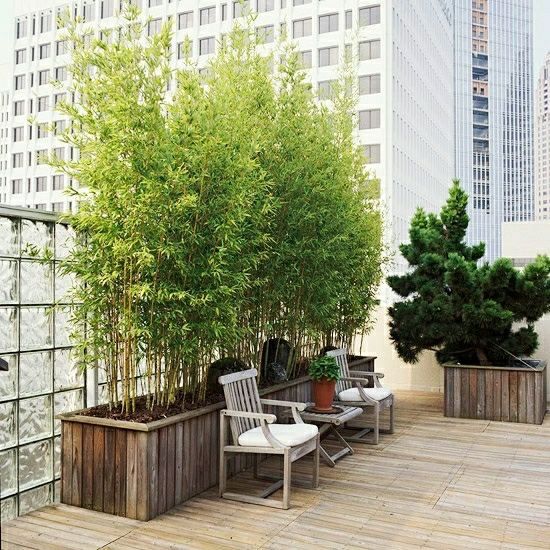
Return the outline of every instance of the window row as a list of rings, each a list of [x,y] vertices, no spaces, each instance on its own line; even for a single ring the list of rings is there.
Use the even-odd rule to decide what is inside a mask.
[[[65,175],[55,175],[53,176],[40,176],[33,178],[27,178],[27,192],[30,193],[34,191],[37,192],[45,192],[49,190],[49,183],[51,184],[51,190],[63,190],[65,187]],[[24,192],[24,178],[11,179],[11,194],[20,194]],[[51,179],[51,182],[47,181]]]
[[[39,86],[48,84],[53,79],[61,82],[67,80],[67,69],[64,65],[60,67],[56,67],[52,72],[48,69],[37,71],[36,78],[34,73],[29,73],[27,81],[27,74],[16,75],[14,78],[14,87],[15,91],[24,89],[28,83],[29,87],[33,87],[35,83]]]
[[[47,137],[52,129],[52,131],[54,136],[60,136],[67,128],[67,120],[59,120],[52,123],[54,124],[46,123],[38,123],[35,125],[28,125],[28,135],[27,139],[33,139],[33,129],[35,129],[35,135],[36,139],[41,139]],[[20,126],[12,128],[12,143],[20,142],[24,141],[24,126]]]
[[[358,78],[358,89],[360,95],[368,95],[380,93],[381,89],[381,83],[380,74],[373,74],[369,75],[363,75]],[[334,87],[338,84],[336,80],[328,80],[324,81],[319,81],[317,85],[319,99],[323,100],[332,99],[334,91]],[[373,128],[378,126],[369,126]],[[365,129],[364,127],[359,129]]]
[[[27,107],[27,114],[32,114],[35,112],[45,112],[56,108],[60,102],[67,100],[67,94],[63,92],[55,94],[51,97],[48,95],[38,97],[25,100],[17,100],[13,102],[13,112],[14,116],[20,116],[25,114],[25,107]],[[34,110],[36,105],[36,111]]]
[[[28,48],[15,49],[15,65],[26,63],[28,58],[30,61],[47,59],[51,57],[52,53],[52,43],[46,43],[36,46],[38,47],[32,46]],[[66,40],[59,40],[54,43],[55,47],[55,56],[63,55],[68,53],[68,44]],[[27,55],[30,50],[30,56]]]
[[[22,168],[26,166],[31,167],[33,166],[46,165],[50,156],[50,152],[46,149],[41,150],[29,151],[25,153],[23,152],[12,153],[12,168]],[[65,159],[65,147],[58,147],[51,150],[51,157],[61,161]],[[71,159],[74,157],[72,146],[69,150],[69,155]],[[26,157],[27,162],[25,165],[25,158]]]

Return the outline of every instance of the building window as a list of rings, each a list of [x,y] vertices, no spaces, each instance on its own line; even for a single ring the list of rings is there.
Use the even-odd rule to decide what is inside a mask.
[[[94,19],[94,9],[95,5],[91,3],[86,3],[83,5],[82,12],[83,20],[86,22],[93,21]]]
[[[178,28],[179,30],[189,28],[193,25],[193,12],[191,11],[187,11],[189,12],[185,12],[178,14]]]
[[[13,179],[11,183],[12,190],[12,194],[21,194],[23,191],[23,180],[21,179]]]
[[[162,20],[161,18],[157,18],[152,20],[148,22],[148,36],[152,36],[160,32],[162,25]]]
[[[375,59],[380,58],[381,52],[381,44],[380,40],[372,40],[359,43],[359,60],[364,60]]]
[[[41,123],[37,124],[37,138],[39,139],[47,137],[48,133],[48,125],[45,123]]]
[[[309,18],[293,21],[293,38],[298,38],[312,35],[312,20],[313,19]]]
[[[36,192],[42,192],[47,190],[47,177],[43,176],[41,176],[35,178],[35,188]]]
[[[38,74],[38,85],[44,85],[48,83],[49,81],[49,73],[50,73],[48,69],[37,72],[39,73]]]
[[[49,57],[50,57],[50,45],[49,43],[47,44],[43,44],[39,46],[39,59],[45,59]]]
[[[214,53],[215,49],[215,38],[213,37],[209,37],[207,38],[203,38],[199,40],[199,55],[205,55]]]
[[[274,42],[274,25],[268,25],[266,26],[259,27],[256,29],[256,33],[259,42],[263,44],[270,43]]]
[[[223,21],[227,20],[227,4],[222,4],[221,7],[221,20]]]
[[[55,108],[61,101],[65,101],[66,97],[66,94],[64,93],[59,93],[54,95],[54,102],[53,107]]]
[[[41,150],[37,150],[36,153],[36,165],[42,165],[47,163],[47,151],[48,150],[45,149]]]
[[[308,4],[312,3],[311,2],[311,0],[293,0],[293,4],[294,6],[298,6]]]
[[[216,19],[216,7],[208,7],[200,10],[199,14],[200,14],[199,21],[200,19],[200,25],[205,25],[215,23]]]
[[[332,46],[334,47],[321,48],[318,50],[319,58],[319,67],[327,66],[332,65],[336,65],[338,62],[338,46]]]
[[[63,202],[53,202],[51,206],[52,211],[55,212],[59,212],[63,211]]]
[[[333,32],[338,30],[338,14],[329,14],[327,15],[323,15],[319,16],[319,32],[320,34],[329,32]]]
[[[26,36],[27,34],[27,20],[21,20],[16,22],[16,38],[22,38]]]
[[[326,81],[320,81],[318,84],[318,95],[319,99],[324,100],[328,100],[332,98],[334,89],[334,80],[330,80]]]
[[[24,127],[22,126],[20,127],[14,127],[13,130],[13,137],[12,141],[14,142],[18,142],[23,141],[24,133]]]
[[[14,105],[13,112],[14,116],[19,116],[24,114],[24,100],[20,100],[18,101],[14,101]]]
[[[380,4],[375,6],[370,6],[359,9],[359,26],[365,26],[372,25],[380,23]]]
[[[366,164],[376,163],[381,163],[380,154],[380,144],[370,144],[368,145],[364,145],[363,148],[365,159]]]
[[[312,67],[312,51],[310,50],[306,50],[308,51],[304,51],[298,52],[298,57],[299,61],[304,69],[308,69]]]
[[[65,158],[65,151],[64,147],[57,147],[59,148],[54,148],[53,152],[53,156],[57,159],[60,160],[64,160]],[[55,185],[54,188],[55,190]]]
[[[64,120],[59,120],[54,122],[54,135],[58,136],[59,135],[65,130],[66,126],[66,121]]]
[[[61,81],[65,81],[67,78],[67,70],[65,66],[61,66],[63,67],[56,67],[54,71],[55,71],[55,79],[61,82]]]
[[[52,180],[52,184],[53,190],[60,190],[64,189],[64,175],[54,175]]]
[[[257,0],[257,12],[260,13],[264,12],[273,11],[274,9],[274,0]]]
[[[245,2],[235,1],[233,3],[233,17],[235,18],[243,16],[249,13],[249,0],[243,1]]]
[[[163,0],[149,0],[148,5],[150,7],[154,7],[158,6],[162,4]]]
[[[40,33],[42,33],[47,32],[51,30],[52,17],[51,13],[42,13],[40,17]]]
[[[25,75],[16,75],[14,81],[15,79],[14,86],[16,91],[19,90],[23,89],[25,85]]]
[[[101,5],[100,17],[105,18],[110,17],[114,15],[114,0],[102,0]]]
[[[380,128],[380,109],[371,109],[359,111],[359,130],[369,129]]]
[[[380,93],[380,74],[373,74],[371,75],[364,75],[359,77],[359,94],[364,95]]]
[[[345,27],[346,29],[350,29],[352,28],[353,14],[352,10],[347,10],[345,13]]]
[[[65,40],[61,40],[56,42],[56,55],[63,55],[67,53],[68,49],[67,41]]]
[[[27,50],[25,49],[20,49],[15,51],[15,64],[21,64],[25,62],[26,60],[26,56]]]
[[[14,153],[12,156],[12,168],[19,168],[23,167],[23,160],[24,156],[22,152],[18,152],[20,153]]]

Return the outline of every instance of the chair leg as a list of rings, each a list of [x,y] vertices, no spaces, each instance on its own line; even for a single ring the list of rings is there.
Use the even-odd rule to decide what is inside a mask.
[[[320,433],[317,436],[317,443],[316,448],[313,455],[313,471],[312,484],[312,488],[317,488],[319,485],[319,476],[320,454]]]
[[[220,414],[220,438],[219,461],[219,497],[222,498],[226,488],[227,476],[226,467],[227,469],[227,464],[225,455],[224,451],[225,443],[225,417]]]
[[[389,433],[392,434],[394,433],[394,406],[395,404],[393,400],[392,403],[390,407],[390,420]]]
[[[290,506],[291,475],[291,464],[289,450],[285,448],[284,455],[283,480],[283,509],[288,509]]]
[[[378,403],[377,402],[374,408],[374,419],[373,438],[373,442],[376,446],[379,442],[380,422],[379,414],[380,416],[380,407]]]

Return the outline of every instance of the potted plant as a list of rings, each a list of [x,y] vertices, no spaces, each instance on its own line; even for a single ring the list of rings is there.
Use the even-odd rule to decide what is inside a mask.
[[[528,359],[539,346],[534,323],[550,310],[550,257],[541,256],[521,270],[515,268],[510,260],[502,257],[491,264],[480,262],[485,252],[484,244],[468,245],[465,239],[469,221],[467,213],[468,196],[455,181],[446,204],[439,215],[426,213],[420,209],[413,218],[410,229],[410,243],[401,245],[400,251],[412,268],[405,274],[388,277],[389,286],[403,299],[390,307],[390,336],[400,357],[407,362],[415,364],[423,350],[434,351],[440,364],[445,367],[445,415],[450,416],[541,423],[546,409],[546,361]]]
[[[332,412],[332,404],[335,392],[335,387],[336,383],[340,377],[340,370],[338,365],[333,357],[322,356],[313,360],[310,365],[308,373],[313,382],[313,396],[315,404],[315,409],[319,412]]]

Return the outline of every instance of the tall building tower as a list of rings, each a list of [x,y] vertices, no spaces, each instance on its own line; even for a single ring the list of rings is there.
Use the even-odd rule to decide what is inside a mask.
[[[7,172],[8,174],[9,156],[9,148],[10,140],[9,129],[10,109],[11,105],[10,100],[10,95],[8,91],[0,91],[0,202],[6,202],[6,194],[8,183]]]
[[[550,220],[550,105],[549,101],[550,89],[550,51],[546,56],[544,64],[540,71],[536,89],[535,108],[535,215],[537,220]]]
[[[508,221],[529,221],[534,217],[532,91],[532,0],[456,0],[455,5],[456,173],[470,197],[469,212],[470,217],[469,238],[471,242],[486,242],[485,260],[492,261],[501,256],[501,223]]]
[[[352,52],[358,79],[357,88],[359,93],[357,139],[364,148],[367,162],[381,181],[382,195],[386,211],[388,241],[396,245],[407,239],[409,222],[418,205],[433,212],[444,202],[453,171],[453,49],[452,0],[424,0],[420,2],[400,0],[255,0],[248,5],[259,14],[255,22],[269,49],[283,30],[296,44],[308,76],[322,101],[329,96],[331,83],[337,77],[346,52]],[[10,123],[10,133],[15,161],[9,167],[9,203],[24,206],[58,209],[71,207],[62,189],[69,184],[65,176],[56,174],[40,161],[41,153],[53,150],[67,157],[77,154],[48,131],[48,123],[61,129],[65,123],[54,108],[61,94],[49,84],[50,79],[64,80],[70,77],[67,71],[68,55],[56,24],[56,14],[67,6],[98,32],[115,24],[114,14],[119,8],[119,0],[22,0],[16,3],[15,31],[11,83],[15,111]],[[173,51],[174,67],[179,65],[184,40],[189,37],[199,66],[205,66],[217,47],[218,40],[241,15],[242,4],[228,0],[135,0],[149,20],[148,31],[154,34],[169,17],[174,22]],[[27,120],[29,116],[36,118],[31,125]],[[396,268],[403,268],[398,258]]]

